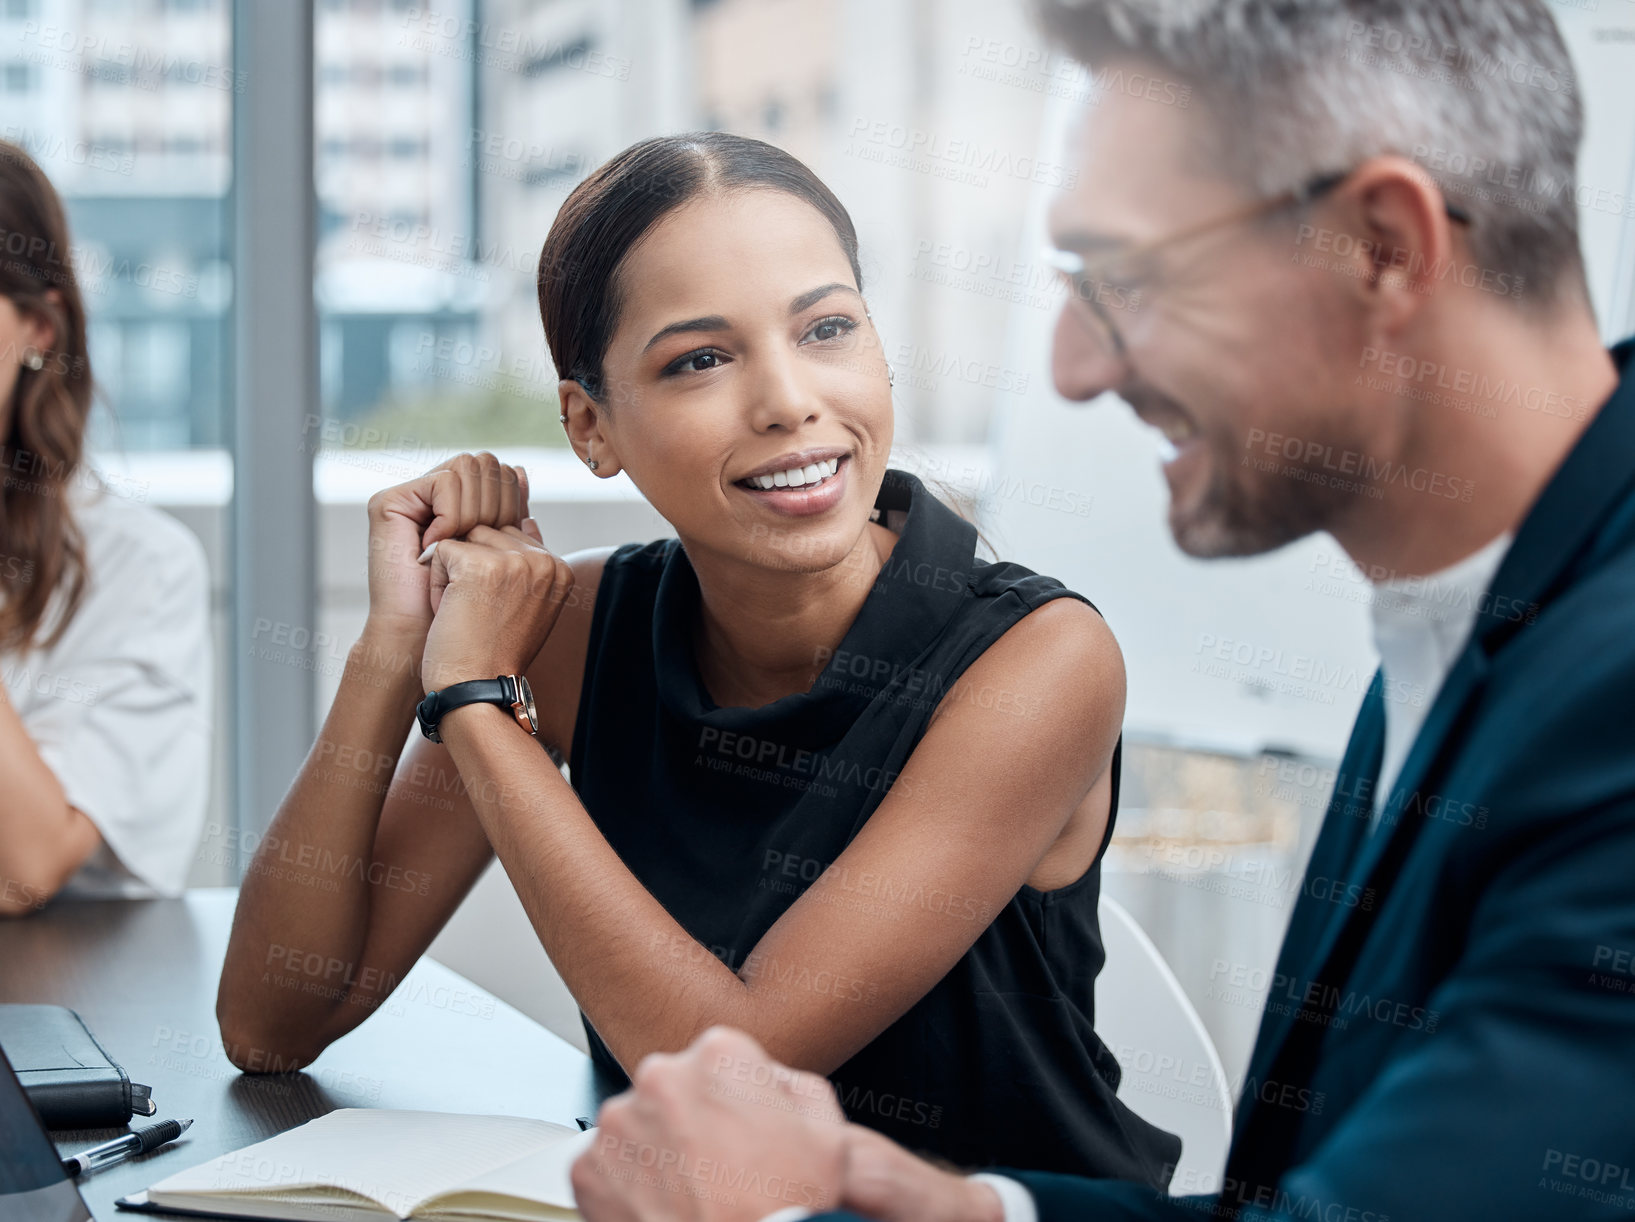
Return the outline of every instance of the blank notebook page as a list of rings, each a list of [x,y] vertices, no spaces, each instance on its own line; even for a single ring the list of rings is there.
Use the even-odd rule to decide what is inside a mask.
[[[593,1129],[582,1134],[576,1133],[568,1141],[531,1152],[512,1162],[467,1181],[458,1189],[441,1197],[428,1208],[428,1214],[464,1207],[472,1213],[498,1217],[537,1217],[539,1210],[515,1210],[503,1202],[508,1198],[541,1203],[571,1212],[576,1206],[570,1176],[571,1163],[592,1143],[596,1135]]]
[[[328,1185],[356,1192],[404,1216],[421,1200],[443,1193],[532,1152],[581,1136],[578,1132],[549,1122],[522,1118],[389,1110],[341,1109],[262,1142],[172,1176],[152,1187],[151,1193],[276,1193],[281,1189]]]

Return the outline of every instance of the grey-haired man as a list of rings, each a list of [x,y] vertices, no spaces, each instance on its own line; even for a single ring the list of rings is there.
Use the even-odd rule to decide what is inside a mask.
[[[680,1056],[651,1058],[602,1114],[603,1132],[574,1173],[587,1216],[758,1219],[835,1207],[877,1219],[1310,1218],[1330,1222],[1623,1217],[1635,1206],[1635,516],[1635,345],[1601,347],[1579,252],[1575,166],[1583,119],[1571,65],[1544,0],[1040,0],[1046,28],[1107,81],[1120,70],[1192,89],[1109,89],[1076,140],[1081,182],[1052,212],[1059,262],[1075,289],[1055,332],[1054,381],[1070,400],[1114,391],[1169,441],[1170,528],[1195,557],[1251,555],[1327,530],[1376,584],[1373,618],[1383,666],[1364,701],[1307,874],[1344,885],[1303,888],[1278,964],[1224,1171],[1167,1198],[1147,1186],[1016,1171],[967,1177],[932,1167],[841,1117],[823,1081],[775,1065],[744,1035],[714,1030]],[[720,1167],[737,1168],[736,1191],[719,1191]],[[627,1175],[652,1150],[655,1171]]]

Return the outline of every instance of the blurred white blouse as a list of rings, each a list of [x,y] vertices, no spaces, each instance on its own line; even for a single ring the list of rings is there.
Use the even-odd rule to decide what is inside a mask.
[[[194,535],[170,516],[145,504],[97,491],[74,494],[76,518],[85,536],[87,581],[82,602],[60,639],[51,648],[0,654],[0,678],[30,737],[66,792],[67,801],[95,823],[104,841],[61,892],[79,898],[180,894],[195,858],[204,824],[209,778],[212,713],[212,668],[208,578],[203,550]]]

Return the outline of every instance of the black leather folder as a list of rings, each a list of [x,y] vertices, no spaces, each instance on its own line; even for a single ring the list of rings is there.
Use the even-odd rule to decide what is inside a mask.
[[[106,1054],[75,1011],[54,1005],[0,1004],[0,1043],[19,1080],[48,1129],[105,1128],[123,1126],[136,1114],[153,1115],[155,1110],[148,1086],[131,1082],[125,1071]]]

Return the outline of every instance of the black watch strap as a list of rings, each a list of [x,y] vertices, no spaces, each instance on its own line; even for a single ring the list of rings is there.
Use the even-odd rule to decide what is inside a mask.
[[[417,707],[416,714],[422,732],[429,741],[440,743],[439,724],[443,716],[454,709],[476,703],[490,703],[509,710],[519,699],[511,677],[502,677],[494,679],[466,681],[454,684],[444,689],[429,692]]]

